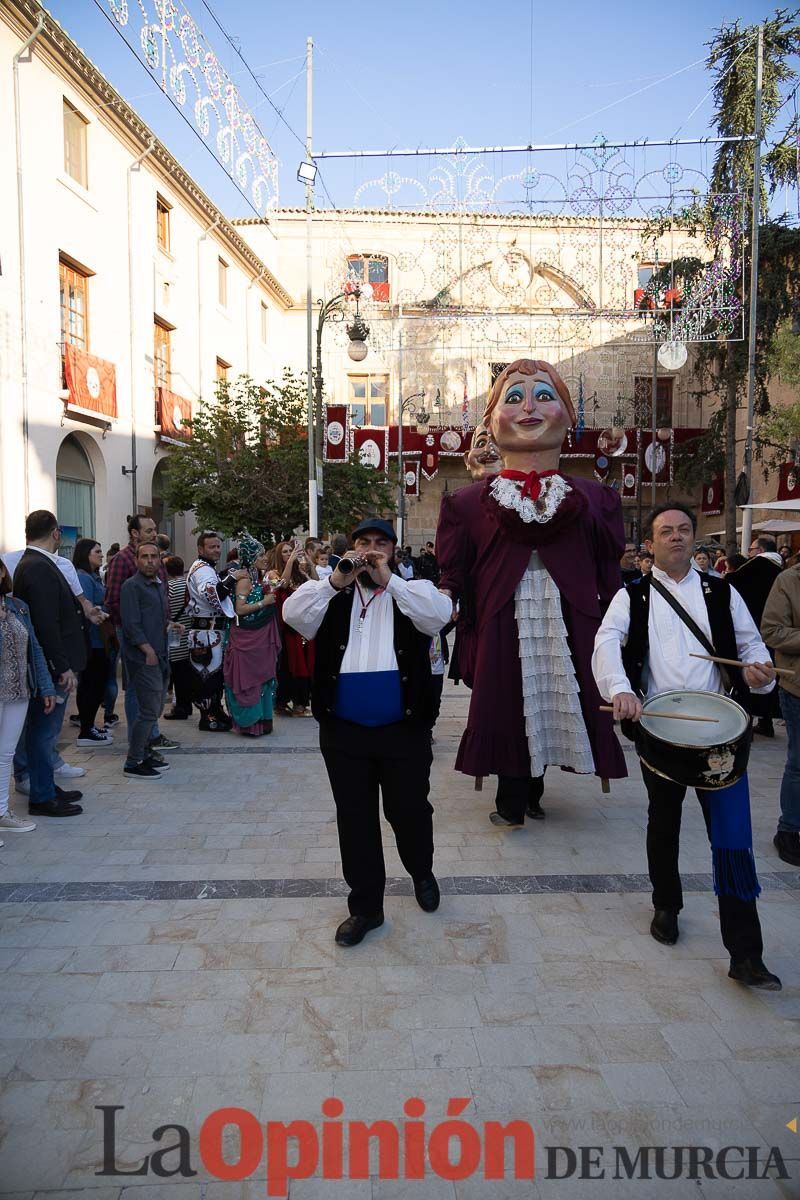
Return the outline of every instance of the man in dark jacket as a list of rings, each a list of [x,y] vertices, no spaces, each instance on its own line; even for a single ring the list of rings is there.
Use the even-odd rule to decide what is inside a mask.
[[[749,551],[748,560],[737,570],[728,575],[729,583],[741,596],[756,626],[760,628],[765,606],[775,580],[781,575],[782,561],[777,551],[777,544],[774,538],[764,535],[758,535],[753,538]],[[757,713],[758,717],[754,724],[754,732],[767,737],[774,737],[773,719],[781,716],[777,689],[750,706],[752,712]]]
[[[58,690],[57,702],[53,711],[48,714],[40,697],[31,701],[25,736],[30,778],[29,811],[31,815],[62,817],[81,814],[80,791],[65,792],[55,784],[53,769],[55,747],[64,719],[66,697],[77,685],[77,675],[86,666],[87,652],[83,620],[78,606],[67,583],[55,562],[61,534],[55,514],[46,510],[36,510],[26,518],[26,549],[15,571],[13,588],[15,596],[27,604],[35,632]]]

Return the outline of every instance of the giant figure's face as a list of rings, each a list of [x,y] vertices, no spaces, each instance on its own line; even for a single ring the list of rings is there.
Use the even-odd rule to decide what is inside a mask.
[[[572,422],[549,374],[545,371],[538,371],[534,374],[513,373],[507,379],[501,395],[490,416],[490,431],[494,442],[503,456],[512,453],[534,452],[559,449]]]
[[[496,474],[502,469],[502,460],[493,442],[486,426],[481,422],[477,425],[473,435],[470,449],[464,456],[465,465],[473,480],[477,481]]]

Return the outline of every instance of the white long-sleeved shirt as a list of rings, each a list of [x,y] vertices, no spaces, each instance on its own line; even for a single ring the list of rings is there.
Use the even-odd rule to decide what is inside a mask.
[[[651,588],[649,614],[649,654],[642,683],[646,698],[658,693],[671,690],[724,691],[717,664],[690,657],[690,653],[706,654],[707,650],[697,640],[680,617],[656,590]],[[613,597],[596,637],[591,667],[600,693],[608,701],[617,695],[634,691],[623,667],[621,648],[626,644],[630,623],[630,593],[624,587]],[[680,582],[675,581],[654,565],[652,575],[669,590],[707,636],[712,641],[701,575],[692,568]],[[749,663],[769,662],[769,653],[739,593],[731,587],[730,604],[739,660]],[[773,681],[764,687],[751,689],[755,693],[770,692],[774,686]]]
[[[384,592],[378,595],[361,585],[361,597],[356,590],[352,606],[348,641],[341,667],[341,673],[359,673],[398,670],[394,645],[393,599],[401,612],[411,620],[417,630],[430,636],[439,632],[450,618],[453,603],[428,580],[405,581],[393,574]],[[306,638],[313,638],[321,625],[329,604],[337,592],[328,579],[305,583],[287,598],[282,609],[284,620]],[[366,611],[360,633],[359,628],[361,613],[365,605]]]
[[[83,590],[72,562],[64,557],[37,546],[25,547],[34,550],[50,559],[59,570],[65,578],[74,596],[78,597],[83,595]],[[17,566],[25,551],[25,549],[0,555],[12,579]]]

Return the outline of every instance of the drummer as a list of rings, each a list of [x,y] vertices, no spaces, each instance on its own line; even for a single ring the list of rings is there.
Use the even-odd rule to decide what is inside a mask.
[[[655,560],[651,573],[614,595],[596,637],[592,665],[599,692],[612,703],[615,720],[639,721],[643,699],[670,690],[725,692],[718,666],[689,655],[708,652],[651,582],[658,580],[710,640],[720,656],[749,663],[743,670],[732,668],[733,698],[746,703],[748,691],[767,692],[774,687],[775,673],[767,650],[740,596],[725,580],[705,577],[691,567],[697,520],[695,514],[682,504],[671,502],[655,508],[644,525],[645,545]],[[764,990],[781,990],[781,981],[764,966],[762,937],[756,902],[760,890],[754,865],[747,778],[723,790],[697,790],[712,848],[722,941],[730,955],[730,978]],[[678,863],[681,811],[686,789],[640,764],[648,796],[647,856],[655,912],[650,929],[653,938],[664,945],[674,945],[679,936],[678,915],[683,903]]]

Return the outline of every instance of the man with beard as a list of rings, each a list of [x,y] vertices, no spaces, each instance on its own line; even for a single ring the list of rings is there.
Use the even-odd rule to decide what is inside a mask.
[[[320,745],[335,801],[343,874],[351,890],[348,899],[350,915],[336,930],[336,943],[354,947],[369,931],[383,924],[383,897],[386,878],[380,827],[379,792],[382,796],[384,815],[394,831],[400,858],[413,880],[416,899],[426,913],[439,907],[439,888],[432,871],[433,855],[432,807],[428,801],[431,754],[429,732],[435,702],[429,656],[430,640],[449,619],[451,604],[428,580],[404,581],[393,569],[396,534],[390,522],[373,516],[362,521],[352,533],[353,549],[345,554],[330,577],[306,582],[284,601],[283,618],[305,638],[315,638],[316,655],[311,708],[320,725]]]
[[[198,555],[187,576],[188,610],[192,625],[189,635],[190,662],[194,670],[195,693],[193,699],[200,711],[200,731],[228,732],[233,724],[222,707],[223,686],[223,636],[225,628],[235,615],[232,599],[237,581],[247,575],[243,570],[229,571],[222,580],[215,569],[222,551],[222,541],[214,530],[200,533],[197,541]]]

